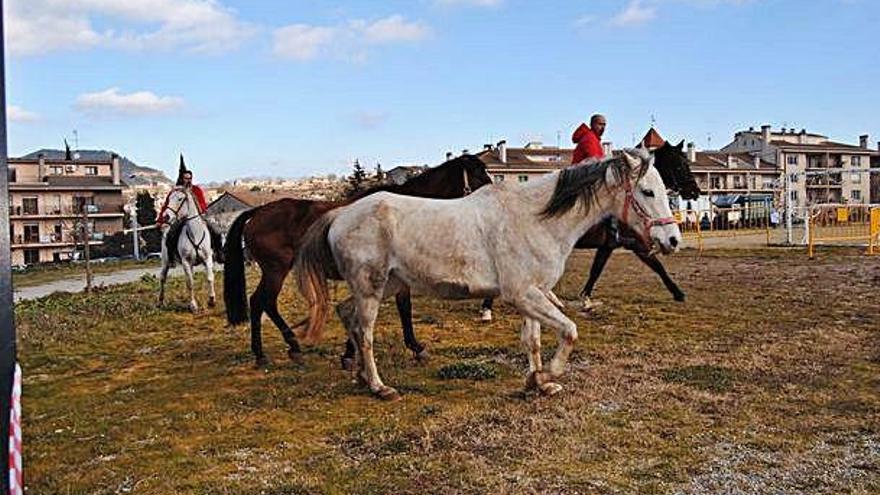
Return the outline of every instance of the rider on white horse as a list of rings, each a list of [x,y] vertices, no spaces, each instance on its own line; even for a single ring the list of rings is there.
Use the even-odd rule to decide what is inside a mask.
[[[190,309],[194,312],[198,310],[193,287],[193,266],[204,264],[209,285],[209,295],[208,306],[213,307],[216,299],[214,285],[213,255],[218,243],[218,236],[211,231],[204,217],[206,208],[203,190],[197,186],[192,185],[192,173],[186,169],[181,155],[177,186],[168,194],[156,220],[163,232],[162,247],[162,269],[160,275],[160,285],[159,304],[164,303],[165,285],[168,271],[175,261],[180,261],[187,278],[187,285],[190,291]]]

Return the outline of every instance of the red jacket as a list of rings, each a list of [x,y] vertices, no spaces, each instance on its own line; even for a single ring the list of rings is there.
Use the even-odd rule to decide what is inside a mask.
[[[207,208],[204,192],[198,185],[192,185],[190,189],[198,207],[200,213],[204,213]],[[158,214],[157,223],[161,225],[164,221],[164,212],[166,211],[172,190],[166,197],[164,202]]]
[[[574,132],[572,136],[572,141],[577,144],[572,157],[572,164],[576,164],[588,158],[604,158],[604,152],[599,138],[586,124],[582,123]]]

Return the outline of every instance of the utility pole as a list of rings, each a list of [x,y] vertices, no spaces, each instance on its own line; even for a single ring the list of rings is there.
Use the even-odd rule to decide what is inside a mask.
[[[138,233],[137,208],[136,203],[131,203],[129,213],[130,215],[132,232],[133,244],[133,254],[135,261],[139,261],[140,258],[139,253],[139,237]]]
[[[91,231],[89,228],[89,221],[88,210],[90,205],[83,203],[82,208],[82,223],[81,227],[82,237],[84,241],[84,252],[86,276],[86,283],[85,292],[90,292],[92,288],[92,276],[90,266],[90,249]]]

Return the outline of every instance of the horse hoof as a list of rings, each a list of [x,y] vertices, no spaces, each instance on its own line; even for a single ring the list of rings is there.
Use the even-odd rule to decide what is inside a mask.
[[[298,362],[302,359],[301,358],[302,355],[300,351],[292,349],[288,349],[287,354],[290,360],[294,362]]]
[[[525,385],[525,391],[541,390],[545,384],[550,383],[550,376],[546,372],[540,371],[531,372],[527,375]]]
[[[542,394],[549,397],[557,394],[562,391],[563,387],[559,384],[554,382],[547,382],[540,385],[540,390]]]
[[[674,300],[678,302],[684,302],[686,298],[685,294],[683,293],[679,293],[674,295]]]
[[[425,350],[423,350],[415,354],[415,360],[420,363],[428,362],[430,358],[430,354]]]
[[[215,299],[210,297],[207,304],[209,308],[214,308],[216,305]]]
[[[343,357],[342,359],[341,357],[341,368],[346,371],[352,372],[355,371],[355,360],[352,358]]]
[[[596,309],[604,304],[600,301],[591,299],[588,297],[584,298],[582,306],[582,311],[589,313]]]
[[[271,365],[271,361],[266,356],[263,356],[256,358],[254,367],[256,368],[254,369],[266,369],[270,367]]]
[[[375,392],[377,397],[384,401],[393,402],[401,400],[400,394],[394,389],[390,387],[384,387],[379,390]]]
[[[482,309],[481,314],[480,321],[486,323],[491,322],[493,317],[491,309]]]

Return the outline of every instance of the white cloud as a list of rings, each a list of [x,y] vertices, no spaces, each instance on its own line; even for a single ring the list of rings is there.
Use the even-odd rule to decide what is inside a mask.
[[[495,7],[500,6],[503,2],[503,0],[435,0],[436,4],[445,6],[454,5],[452,6],[461,5],[466,6],[489,7]]]
[[[361,31],[364,41],[370,43],[382,43],[414,41],[418,41],[426,38],[431,34],[431,30],[427,26],[420,22],[408,22],[400,15],[393,15],[386,18],[378,20],[372,23],[364,23],[361,21],[355,21],[352,26],[356,32]]]
[[[656,8],[643,6],[641,0],[631,0],[625,9],[610,20],[610,25],[621,27],[628,27],[643,24],[656,18]]]
[[[313,26],[302,24],[296,24],[277,29],[273,33],[273,51],[279,57],[297,60],[308,60],[314,58],[324,46],[330,44],[338,35],[338,28]]]
[[[185,101],[180,97],[168,96],[159,96],[149,91],[141,91],[125,94],[120,92],[119,88],[114,87],[99,92],[83,94],[77,97],[75,108],[89,114],[103,116],[128,116],[151,115],[170,113],[182,109]]]
[[[100,46],[140,50],[151,49],[182,49],[193,52],[220,52],[234,48],[256,33],[256,28],[238,19],[236,12],[215,0],[9,0],[6,14],[7,38],[10,51],[13,55],[35,55],[60,50],[86,49]],[[113,28],[99,29],[94,26],[97,21],[109,24]]]
[[[335,26],[319,26],[304,24],[295,24],[275,29],[273,33],[273,51],[277,57],[301,61],[310,60],[322,55],[336,56],[352,61],[364,61],[367,55],[367,46],[385,44],[415,42],[428,38],[432,33],[431,28],[419,21],[410,22],[400,15],[393,15],[371,22],[357,19]]]
[[[358,127],[369,130],[376,129],[384,125],[387,121],[389,117],[388,112],[379,112],[362,110],[353,114],[353,118],[354,122]]]
[[[39,116],[37,113],[29,111],[15,105],[9,105],[7,108],[7,120],[14,122],[33,122],[39,120]]]

